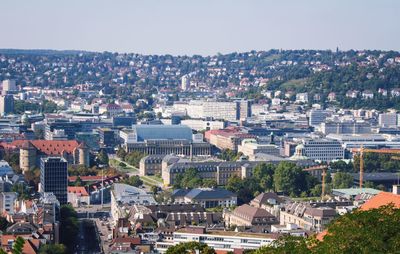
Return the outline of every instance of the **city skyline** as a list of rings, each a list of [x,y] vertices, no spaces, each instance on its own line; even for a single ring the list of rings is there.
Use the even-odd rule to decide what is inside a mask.
[[[285,49],[329,49],[334,50],[337,46],[340,50],[362,49],[400,50],[398,45],[400,21],[396,13],[400,6],[398,2],[389,0],[383,1],[336,1],[332,3],[317,1],[280,1],[279,3],[270,1],[234,1],[203,1],[189,2],[176,0],[172,1],[119,1],[118,3],[105,1],[72,1],[55,3],[44,0],[36,2],[7,1],[0,3],[0,8],[8,11],[2,13],[3,21],[0,26],[4,36],[0,42],[0,48],[69,50],[104,51],[127,53],[187,55],[212,55],[220,53],[240,52],[254,50]]]

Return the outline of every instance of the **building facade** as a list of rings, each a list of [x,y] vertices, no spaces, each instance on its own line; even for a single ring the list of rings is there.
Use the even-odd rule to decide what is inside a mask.
[[[52,192],[57,198],[61,205],[67,204],[68,200],[68,193],[67,189],[68,185],[68,163],[65,159],[57,157],[49,157],[45,158],[41,158],[40,175],[40,188],[41,192]]]

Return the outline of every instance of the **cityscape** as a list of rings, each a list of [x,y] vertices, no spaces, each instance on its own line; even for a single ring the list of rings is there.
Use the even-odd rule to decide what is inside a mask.
[[[318,21],[290,9],[294,17],[279,21],[278,28],[264,28],[279,15],[271,12],[271,17],[232,16],[219,12],[216,20],[214,10],[236,12],[250,8],[255,12],[283,7],[272,1],[255,1],[251,4],[244,1],[213,3],[208,0],[185,3],[178,0],[107,3],[90,0],[92,10],[85,9],[88,3],[51,3],[47,0],[31,6],[41,14],[18,14],[15,21],[0,25],[0,62],[0,253],[25,254],[124,254],[175,254],[398,253],[400,249],[400,53],[398,31],[382,28],[400,29],[400,19],[392,13],[400,11],[400,4],[387,0],[380,3],[356,1],[359,5],[342,1],[333,4],[303,1],[300,7],[335,17],[334,48],[324,40],[330,32],[317,30],[319,39],[302,37],[295,31],[305,29],[295,22],[313,25]],[[358,31],[347,37],[337,31],[358,25],[353,12],[347,25],[341,21],[348,15],[344,8],[353,11],[375,9],[381,31],[368,31],[372,44],[365,44],[364,35]],[[298,41],[283,36],[272,39],[259,35],[241,34],[244,26],[237,25],[236,18],[248,25],[254,25],[262,32],[293,33],[300,37]],[[218,36],[228,32],[203,29],[208,24],[226,19],[233,23],[225,29],[246,38],[242,41],[234,36],[231,44]],[[125,26],[134,20],[124,16],[128,12],[151,17],[138,30],[136,39],[130,38]],[[166,36],[163,22],[175,25],[183,21],[171,17],[183,9],[192,11],[192,18]],[[69,36],[69,41],[36,27],[37,22],[45,22]],[[84,10],[88,11],[85,19],[94,28],[78,39],[82,17],[77,16]],[[180,27],[191,26],[208,39],[187,43],[193,31],[183,32]],[[3,2],[5,19],[24,4]],[[65,24],[61,21],[70,9],[76,9],[76,19]],[[48,11],[60,14],[60,21],[41,20]],[[105,38],[109,31],[105,21],[114,27],[121,37]],[[38,35],[21,41],[24,33],[31,35],[30,28]],[[252,41],[258,36],[265,46],[260,47]],[[154,44],[153,33],[165,35]],[[212,8],[207,20],[203,8]],[[285,0],[285,7],[300,4]],[[130,40],[131,48],[118,40]],[[327,28],[332,25],[328,19],[322,21]],[[210,48],[209,40],[214,40],[216,48]],[[109,18],[99,15],[109,10]],[[147,40],[141,33],[149,29]],[[267,42],[282,43],[283,48]],[[388,37],[375,37],[382,32]],[[176,38],[175,32],[186,38]]]

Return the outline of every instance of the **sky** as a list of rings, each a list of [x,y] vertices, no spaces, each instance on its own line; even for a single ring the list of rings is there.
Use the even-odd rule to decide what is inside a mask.
[[[400,1],[396,0],[242,0],[34,0],[0,0],[0,48],[73,50],[104,51],[149,54],[191,55],[195,54],[208,55],[255,50],[284,49],[334,49],[338,46],[340,50],[361,49],[400,50]]]

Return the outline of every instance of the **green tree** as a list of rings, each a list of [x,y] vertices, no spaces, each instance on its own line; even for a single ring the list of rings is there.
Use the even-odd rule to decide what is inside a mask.
[[[214,254],[216,253],[214,249],[203,243],[193,242],[188,242],[184,243],[181,243],[174,246],[169,247],[167,251],[166,250],[166,254],[195,254],[197,250],[201,254]]]
[[[274,170],[275,172],[276,167],[272,164],[261,163],[254,168],[253,173],[253,177],[259,182],[260,186],[263,191],[268,191],[273,190],[274,183],[273,180]]]
[[[127,155],[126,150],[121,147],[120,147],[117,152],[116,154],[118,158],[121,158],[119,159],[124,160],[126,155]]]
[[[73,248],[74,249],[76,241],[76,237],[79,231],[77,214],[73,207],[70,205],[63,205],[60,209],[60,228],[62,228],[62,230],[60,230],[60,243],[64,244],[66,247],[68,251],[68,253],[72,253]]]
[[[295,164],[290,162],[282,161],[284,162],[280,162],[274,173],[274,183],[276,191],[281,191],[287,193],[291,195],[299,195],[302,191],[307,191],[314,187],[315,183],[315,179],[305,172],[299,167]]]
[[[216,180],[212,179],[203,179],[202,187],[211,188],[216,188],[218,185]]]
[[[98,155],[98,159],[100,164],[107,165],[108,167],[109,163],[109,158],[107,153],[103,148],[103,151],[102,149]]]
[[[335,173],[333,180],[333,188],[348,188],[352,187],[354,183],[353,181],[353,177],[349,173],[339,172],[337,173]]]
[[[145,155],[137,151],[132,151],[134,152],[131,152],[125,156],[125,161],[129,164],[135,167],[139,167],[140,160],[145,156]]]
[[[29,199],[30,195],[30,191],[27,185],[23,183],[17,183],[12,186],[12,191],[17,193],[19,199],[24,200]]]
[[[142,185],[143,185],[143,181],[141,180],[139,176],[135,175],[133,176],[131,176],[123,181],[123,183],[136,187],[138,187]]]
[[[159,187],[154,185],[152,186],[151,187],[151,192],[155,195],[158,193],[159,189]]]
[[[370,253],[398,253],[400,246],[400,233],[399,229],[400,219],[400,210],[391,204],[377,209],[372,209],[367,211],[357,210],[339,217],[327,227],[327,232],[322,241],[318,241],[314,237],[308,238],[300,238],[288,236],[282,237],[269,246],[263,247],[257,250],[250,251],[250,254],[289,254],[293,253],[308,254],[326,254],[357,253],[369,254]]]
[[[45,244],[47,245],[42,245],[39,250],[39,254],[67,254],[67,252],[66,247],[62,244]]]

